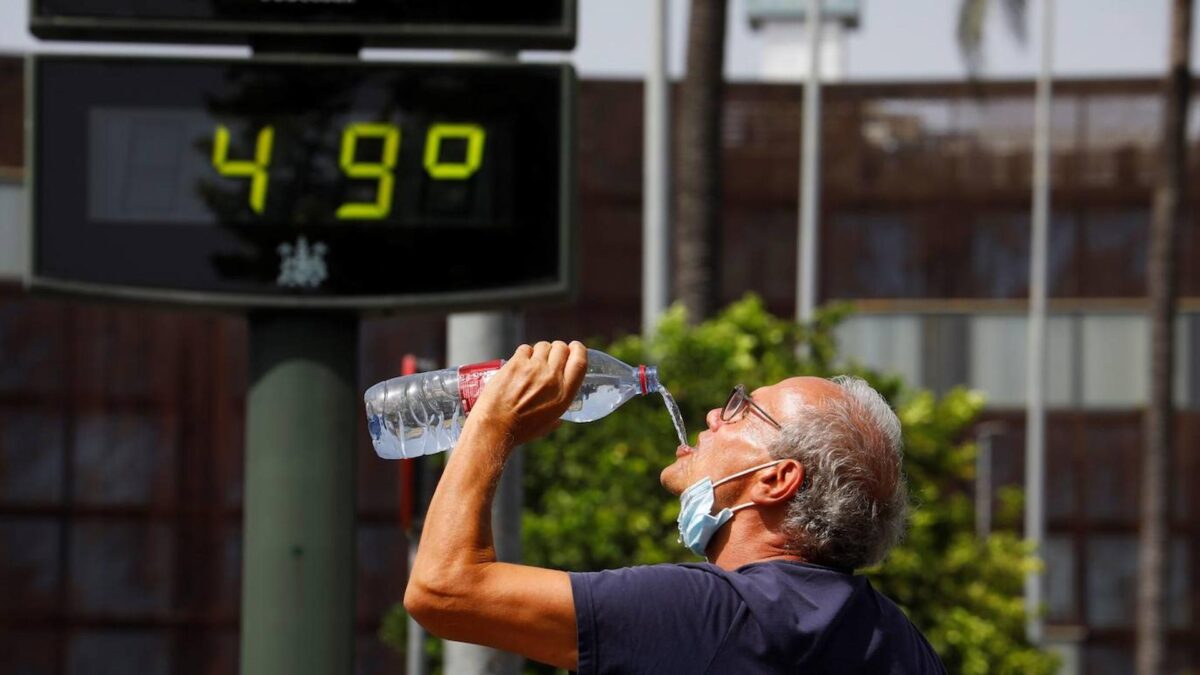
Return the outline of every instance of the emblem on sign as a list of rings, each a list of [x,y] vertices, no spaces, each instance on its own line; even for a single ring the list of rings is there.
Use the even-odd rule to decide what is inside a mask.
[[[284,243],[277,248],[281,261],[277,284],[284,287],[318,288],[328,276],[325,258],[328,248],[324,243],[316,242],[310,246],[306,238],[301,235],[294,244]]]

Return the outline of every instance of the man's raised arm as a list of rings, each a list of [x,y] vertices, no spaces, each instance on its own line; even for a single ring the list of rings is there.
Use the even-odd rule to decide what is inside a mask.
[[[469,416],[429,506],[422,535],[404,598],[405,609],[430,632],[445,639],[480,644],[524,655],[536,661],[574,670],[578,661],[575,611],[570,580],[565,572],[497,562],[491,529],[492,501],[505,461],[517,445],[537,438],[552,430],[575,396],[586,372],[587,352],[581,343],[541,342],[533,347],[523,344],[487,384]]]

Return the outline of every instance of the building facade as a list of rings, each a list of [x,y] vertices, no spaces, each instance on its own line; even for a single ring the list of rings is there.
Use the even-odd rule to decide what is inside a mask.
[[[0,276],[0,406],[0,618],[0,673],[189,673],[215,675],[237,672],[246,327],[238,316],[29,296],[19,286],[23,179],[20,61],[0,59]],[[857,309],[838,332],[844,356],[938,391],[966,385],[986,394],[994,487],[1023,484],[1024,372],[1033,84],[842,84],[825,88],[820,290],[823,301],[851,301]],[[1132,672],[1141,410],[1146,398],[1149,348],[1145,315],[1145,254],[1160,109],[1157,82],[1081,81],[1055,85],[1048,375],[1047,594],[1050,630],[1069,628],[1079,636],[1083,673]],[[638,82],[587,81],[580,98],[581,289],[576,302],[525,310],[526,339],[611,337],[640,330],[642,88]],[[801,92],[797,86],[736,84],[728,87],[722,138],[725,180],[722,293],[727,301],[755,291],[779,315],[793,312]],[[1171,515],[1169,656],[1174,672],[1200,667],[1200,465],[1200,234],[1193,219],[1181,235],[1179,358],[1175,381],[1179,408]],[[402,595],[411,502],[402,465],[378,462],[363,432],[359,446],[359,673],[399,672],[403,665],[374,638],[385,609]],[[445,317],[423,314],[369,318],[362,327],[362,383],[397,373],[407,352],[438,361],[444,357]],[[1194,147],[1200,125],[1188,125]]]

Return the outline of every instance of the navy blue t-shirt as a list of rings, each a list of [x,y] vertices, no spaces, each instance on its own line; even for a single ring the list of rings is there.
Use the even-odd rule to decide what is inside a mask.
[[[815,675],[820,673],[890,675],[945,674],[944,666],[922,635],[892,602],[874,589],[866,578],[815,565],[785,561],[751,563],[731,572],[710,564],[655,565],[587,573],[570,573],[578,627],[579,675],[704,675],[784,673]]]

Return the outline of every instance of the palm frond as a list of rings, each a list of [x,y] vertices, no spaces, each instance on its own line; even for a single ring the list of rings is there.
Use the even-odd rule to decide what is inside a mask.
[[[957,30],[958,44],[970,76],[975,78],[982,71],[984,64],[983,48],[984,42],[984,31],[991,0],[960,0]],[[1008,27],[1017,40],[1024,44],[1027,37],[1028,0],[1003,0],[1002,5]]]
[[[1028,4],[1027,0],[1004,0],[1003,7],[1009,28],[1016,39],[1023,44],[1026,42],[1028,30],[1027,31]]]
[[[981,71],[983,63],[983,29],[989,5],[989,0],[961,0],[957,28],[957,34],[958,44],[969,73],[973,77]]]

